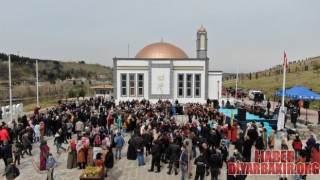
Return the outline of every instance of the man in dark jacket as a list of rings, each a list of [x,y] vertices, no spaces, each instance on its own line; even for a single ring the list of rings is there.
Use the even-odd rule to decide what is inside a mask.
[[[154,166],[157,166],[157,171],[155,171],[155,173],[159,173],[160,171],[160,161],[161,153],[159,144],[156,143],[155,140],[153,140],[152,145],[151,152],[149,153],[153,155],[152,156],[151,169],[147,171],[152,172],[154,171]]]
[[[204,178],[204,177],[206,170],[209,166],[209,165],[205,157],[201,152],[200,155],[195,159],[194,163],[196,166],[196,171],[195,180],[198,180],[200,176],[200,180],[203,180]]]
[[[169,145],[168,151],[168,155],[166,155],[170,158],[169,165],[169,171],[166,173],[170,175],[173,167],[177,160],[178,160],[180,152],[180,145],[178,144],[176,138],[173,143]],[[175,174],[177,174],[177,172],[175,169]],[[176,166],[177,168],[177,165]]]
[[[153,138],[151,134],[147,131],[146,132],[142,134],[142,137],[144,141],[144,144],[146,148],[146,155],[147,157],[150,153],[150,151],[152,144],[152,140]]]
[[[105,159],[105,163],[104,161],[106,169],[105,177],[107,177],[107,173],[112,167],[113,169],[114,161],[114,156],[112,150],[112,148],[110,147],[107,154],[106,153]]]
[[[139,166],[141,166],[145,165],[144,158],[144,152],[143,154],[144,148],[144,142],[143,137],[142,139],[140,132],[137,137],[135,139],[135,146],[137,154],[137,155]]]

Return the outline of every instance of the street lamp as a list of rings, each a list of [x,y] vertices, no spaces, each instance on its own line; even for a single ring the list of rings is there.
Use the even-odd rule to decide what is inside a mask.
[[[217,89],[217,96],[219,102],[219,93],[220,95],[219,88],[219,83],[220,81],[218,79],[217,83],[217,87],[218,91]]]

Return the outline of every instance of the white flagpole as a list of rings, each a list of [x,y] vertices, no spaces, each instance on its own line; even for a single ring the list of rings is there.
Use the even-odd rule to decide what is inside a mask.
[[[9,70],[9,91],[10,105],[10,122],[12,122],[12,115],[13,111],[12,104],[12,91],[11,76],[11,57],[9,54],[9,68],[8,66]]]
[[[238,82],[238,67],[237,69],[236,82],[235,96],[235,100],[239,99],[238,98],[237,94]]]
[[[37,97],[37,107],[39,107],[39,86],[38,83],[39,85],[38,80],[38,60],[36,60],[36,83]]]
[[[280,130],[284,128],[285,112],[284,102],[285,96],[285,90],[286,74],[286,62],[284,58],[283,71],[283,83],[282,100],[279,114],[277,126],[279,127],[276,129]],[[286,58],[286,57],[287,56],[283,57]]]

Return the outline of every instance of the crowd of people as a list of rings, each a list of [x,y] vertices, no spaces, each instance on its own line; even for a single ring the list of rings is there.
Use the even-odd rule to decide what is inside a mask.
[[[19,175],[17,166],[25,155],[33,156],[32,149],[34,143],[40,143],[40,160],[39,169],[48,171],[48,179],[54,179],[53,175],[56,161],[52,154],[59,155],[63,152],[68,153],[67,169],[75,168],[83,169],[89,166],[96,166],[104,169],[104,174],[107,178],[114,165],[114,162],[123,158],[122,151],[126,143],[128,144],[127,148],[126,160],[137,161],[137,166],[145,166],[145,156],[152,156],[149,172],[159,173],[165,169],[160,164],[168,164],[167,174],[175,176],[179,174],[182,180],[193,177],[197,179],[203,179],[211,174],[211,179],[218,180],[221,172],[221,168],[229,162],[251,162],[251,154],[254,149],[265,150],[275,148],[275,130],[271,132],[269,136],[263,123],[258,124],[257,122],[248,123],[246,128],[242,129],[237,123],[226,123],[226,116],[218,110],[213,108],[213,104],[186,103],[179,113],[188,116],[187,122],[177,121],[173,107],[181,107],[178,101],[172,102],[160,100],[156,103],[151,103],[147,100],[138,101],[136,100],[120,102],[116,105],[113,101],[92,98],[78,103],[76,101],[60,102],[55,107],[42,110],[38,106],[31,117],[23,116],[7,124],[3,123],[0,128],[1,155],[6,167],[5,176],[12,179]],[[312,130],[304,148],[298,134],[292,145],[296,153],[298,162],[320,162],[319,145]],[[284,129],[281,138],[281,149],[288,149],[287,133]],[[56,153],[48,146],[45,139],[54,138]],[[227,175],[227,180],[240,179],[246,179],[245,175]],[[128,142],[125,141],[125,136],[129,136]],[[285,174],[282,178],[286,180]]]

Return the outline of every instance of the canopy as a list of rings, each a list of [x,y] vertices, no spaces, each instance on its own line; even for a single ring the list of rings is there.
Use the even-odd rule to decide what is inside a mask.
[[[285,91],[285,97],[290,98],[304,100],[320,100],[320,95],[314,92],[303,86],[294,86],[296,87],[292,87],[292,88]],[[281,90],[277,92],[274,94],[277,96],[282,96],[282,90]]]

